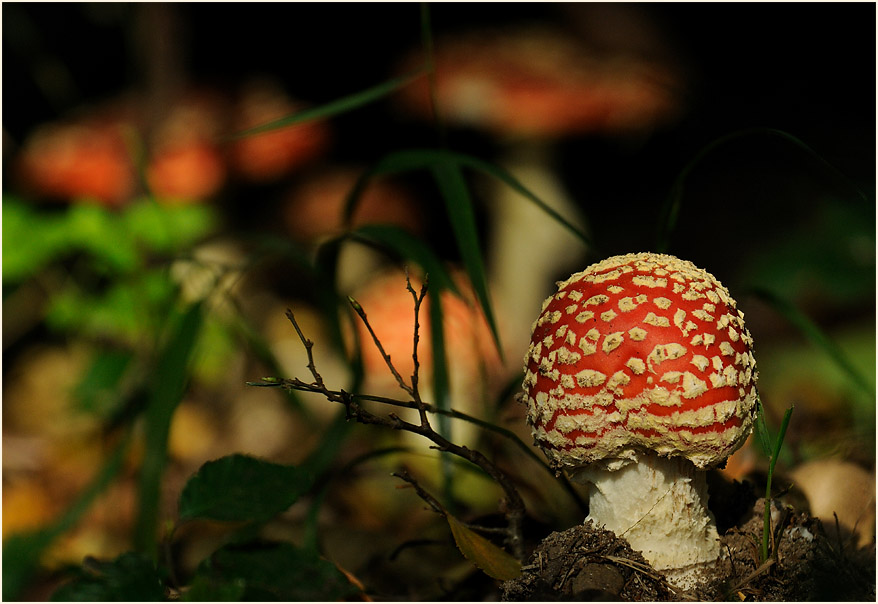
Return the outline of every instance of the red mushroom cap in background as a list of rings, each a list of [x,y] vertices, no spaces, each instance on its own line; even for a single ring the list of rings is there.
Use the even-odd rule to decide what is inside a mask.
[[[230,150],[230,161],[232,169],[244,178],[254,182],[266,182],[278,179],[308,161],[322,154],[329,145],[329,127],[326,122],[317,120],[282,128],[264,133],[240,138],[233,143]],[[282,92],[278,86],[265,82],[252,84],[245,89],[235,109],[234,126],[236,133],[297,113],[305,108],[303,104],[294,102]]]
[[[561,31],[531,27],[526,29],[475,33],[437,40],[435,59],[437,100],[442,116],[455,123],[468,124],[500,134],[518,136],[557,136],[574,133],[637,131],[654,127],[674,116],[678,109],[678,78],[669,67],[628,54],[600,56],[592,52],[579,40]],[[428,79],[423,77],[402,90],[402,101],[419,115],[430,115]],[[420,54],[407,61],[406,66],[410,72],[424,61]]]
[[[638,452],[652,451],[662,456],[687,458],[700,468],[718,465],[740,446],[750,432],[756,408],[756,368],[752,350],[752,340],[734,300],[718,280],[690,262],[667,255],[640,253],[608,258],[558,284],[558,292],[546,300],[536,323],[526,359],[525,396],[534,437],[555,465],[582,466],[603,459],[636,459]]]
[[[150,137],[150,157],[147,169],[147,178],[151,192],[163,201],[181,202],[202,201],[216,194],[224,185],[226,178],[226,169],[221,152],[216,142],[222,131],[226,112],[226,105],[221,97],[210,92],[192,89],[176,100]]]
[[[344,231],[343,216],[345,204],[362,171],[352,168],[330,168],[310,175],[286,196],[283,212],[283,219],[288,232],[301,241],[312,243],[324,238],[339,235]],[[413,233],[422,232],[422,218],[415,201],[405,188],[389,178],[372,179],[362,192],[352,216],[352,227],[373,223],[395,224]]]
[[[17,177],[25,189],[39,196],[62,201],[68,201],[79,198],[92,198],[112,207],[122,203],[135,191],[135,175],[123,132],[124,125],[116,120],[90,117],[68,122],[51,123],[40,127],[26,139],[14,169]]]
[[[445,341],[452,391],[462,395],[467,391],[470,400],[460,402],[467,404],[475,402],[479,398],[473,394],[477,384],[484,384],[483,373],[490,375],[501,366],[487,322],[475,303],[475,297],[465,285],[464,276],[457,274],[457,282],[467,301],[446,290],[441,295]],[[414,303],[411,293],[407,290],[404,272],[396,270],[387,273],[373,280],[354,296],[365,312],[370,323],[397,370],[409,382],[414,367],[412,355],[413,349]],[[391,392],[399,388],[365,326],[357,318],[356,323],[368,384],[384,392]],[[418,352],[422,386],[429,385],[432,373],[432,350],[429,311],[431,300],[428,294],[419,311],[419,339]],[[412,287],[418,292],[422,281],[411,275]]]

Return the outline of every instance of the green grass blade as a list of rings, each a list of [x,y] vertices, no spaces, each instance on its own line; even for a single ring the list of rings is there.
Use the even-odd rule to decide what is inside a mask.
[[[350,237],[354,240],[384,248],[401,257],[416,262],[429,276],[430,288],[437,293],[447,289],[460,296],[459,289],[451,276],[435,252],[419,238],[398,226],[381,224],[368,224],[360,227],[351,233]]]
[[[555,210],[549,206],[507,171],[501,167],[476,157],[461,153],[449,152],[449,156],[455,160],[461,165],[481,172],[502,182],[514,191],[541,209],[551,218],[566,228],[587,246],[592,248],[592,242],[590,237],[576,226],[567,220]]]
[[[349,218],[352,214],[359,197],[369,180],[376,175],[397,173],[430,168],[444,162],[453,161],[459,165],[482,173],[500,181],[545,212],[548,216],[566,228],[588,246],[592,245],[590,237],[576,226],[568,221],[503,168],[474,156],[458,152],[436,149],[409,149],[390,153],[379,160],[372,169],[361,175],[348,197],[346,205],[345,215]]]
[[[779,432],[770,457],[766,485],[765,505],[763,523],[762,554],[762,562],[768,561],[769,555],[769,547],[771,531],[770,511],[772,480],[776,464],[793,411],[793,407],[789,407],[786,411],[782,420]]]
[[[761,447],[766,457],[770,459],[773,449],[772,440],[769,433],[765,417],[765,411],[761,401],[758,398],[757,403],[757,415],[755,423],[755,431]]]
[[[138,515],[134,529],[134,545],[136,549],[151,556],[156,555],[158,519],[162,477],[166,461],[169,432],[173,414],[183,396],[188,375],[189,362],[203,319],[203,308],[199,302],[190,306],[180,318],[166,346],[161,352],[153,378],[153,386],[145,413],[145,447],[139,483]]]
[[[759,288],[751,291],[751,294],[769,305],[795,327],[820,350],[824,352],[862,391],[874,400],[876,395],[875,390],[875,385],[861,373],[843,350],[803,313],[788,301],[766,289]]]
[[[668,251],[671,234],[674,230],[681,207],[684,188],[689,175],[702,160],[716,149],[730,142],[743,138],[755,136],[774,136],[788,142],[802,150],[815,159],[829,173],[836,177],[868,204],[869,200],[865,193],[833,165],[800,139],[784,131],[771,128],[756,127],[737,131],[721,137],[711,142],[704,147],[690,160],[677,177],[663,206],[658,223],[658,229],[656,247],[657,252],[663,253]]]
[[[242,138],[276,130],[313,120],[324,119],[353,110],[376,101],[391,94],[418,78],[424,76],[425,68],[421,68],[412,73],[397,77],[367,89],[319,106],[307,109],[242,131],[231,135],[230,139]]]
[[[492,333],[496,346],[502,357],[502,347],[490,299],[486,275],[479,240],[474,210],[467,185],[457,163],[446,159],[434,165],[432,170],[445,203],[464,266]]]

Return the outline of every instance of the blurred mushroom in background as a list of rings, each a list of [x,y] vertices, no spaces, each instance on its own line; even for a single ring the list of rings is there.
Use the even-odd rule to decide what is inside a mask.
[[[316,120],[238,138],[232,142],[229,153],[230,168],[244,180],[256,183],[264,183],[277,180],[299,167],[323,154],[330,144],[330,128],[326,121]],[[278,85],[269,80],[251,81],[245,86],[234,108],[232,123],[235,132],[242,132],[294,114],[304,109],[305,105],[289,98]]]
[[[13,177],[27,194],[56,201],[68,202],[73,200],[87,198],[108,206],[118,206],[127,201],[136,190],[136,178],[126,138],[126,128],[130,127],[125,116],[105,113],[85,115],[40,126],[25,139],[12,166]]]
[[[838,459],[830,458],[810,461],[797,466],[790,474],[796,487],[804,493],[810,506],[811,514],[821,520],[828,534],[833,537],[833,544],[842,542],[845,538],[845,534],[854,535],[856,547],[865,547],[875,542],[875,478],[873,473],[856,464]]]
[[[282,209],[282,220],[288,233],[311,249],[345,232],[344,215],[345,204],[362,171],[352,167],[330,167],[312,173],[286,195]],[[367,224],[392,224],[415,234],[423,234],[423,217],[417,201],[401,183],[389,178],[371,179],[359,199],[352,216],[350,227],[354,228]],[[348,241],[343,244],[340,252],[337,275],[337,285],[340,291],[348,293],[365,284],[384,263],[382,255],[364,244]]]
[[[148,144],[149,156],[146,175],[150,191],[158,198],[164,201],[179,202],[203,201],[217,194],[225,183],[227,170],[217,140],[223,130],[227,110],[225,100],[219,95],[209,91],[192,89],[175,99],[149,135]]]
[[[584,231],[583,201],[572,201],[554,170],[553,146],[564,137],[588,135],[642,136],[672,120],[679,113],[679,77],[671,66],[626,51],[595,52],[587,40],[560,29],[541,26],[528,26],[438,37],[435,46],[435,92],[439,119],[461,126],[477,128],[498,137],[505,150],[499,164],[565,219]],[[581,265],[587,250],[586,243],[503,183],[495,182],[490,197],[490,228],[488,250],[488,271],[498,304],[509,314],[512,331],[504,336],[508,349],[517,353],[527,347],[529,327],[543,300],[552,290],[556,279]],[[421,78],[401,91],[400,101],[412,112],[428,119],[432,114],[428,77]],[[404,63],[409,70],[423,62],[420,52]]]
[[[465,299],[445,290],[440,294],[449,382],[449,407],[480,418],[485,418],[486,403],[500,371],[499,359],[489,327],[462,275],[455,272],[456,281]],[[374,279],[353,295],[363,309],[377,337],[402,378],[410,384],[414,368],[413,357],[414,301],[406,286],[406,277],[402,271],[394,270]],[[368,331],[359,319],[354,318],[365,372],[364,391],[379,395],[403,399],[407,398],[388,368]],[[419,366],[419,390],[424,401],[440,407],[433,389],[433,361],[430,317],[431,294],[427,295],[420,308],[418,354]],[[479,433],[469,422],[453,421],[450,439],[457,444],[472,445]],[[421,280],[410,275],[412,286],[417,293],[421,286]],[[417,422],[417,414],[410,415],[394,409],[402,417]],[[423,438],[417,437],[420,442],[427,443]]]

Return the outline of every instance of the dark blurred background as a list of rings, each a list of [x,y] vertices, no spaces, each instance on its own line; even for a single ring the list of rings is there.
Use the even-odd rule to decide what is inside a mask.
[[[680,67],[686,82],[680,119],[633,146],[593,137],[569,137],[558,155],[565,183],[581,200],[593,225],[624,222],[625,228],[595,231],[602,253],[648,248],[660,206],[674,179],[699,150],[718,137],[746,128],[777,128],[798,137],[870,195],[874,187],[875,144],[875,6],[870,3],[678,3],[664,4],[440,3],[431,6],[432,27],[438,40],[444,33],[513,24],[542,22],[586,38],[662,53]],[[127,90],[146,90],[159,79],[232,88],[256,74],[279,79],[290,95],[317,105],[386,80],[402,57],[420,44],[420,5],[412,3],[211,4],[18,3],[3,6],[4,158],[38,124]],[[685,206],[706,208],[738,233],[714,260],[735,262],[735,246],[772,236],[760,228],[800,220],[829,196],[850,197],[851,187],[793,145],[765,135],[753,135],[722,147],[699,166],[689,184]],[[368,162],[395,148],[432,144],[429,126],[415,127],[389,103],[377,103],[338,118],[333,154],[342,161]],[[713,239],[702,230],[693,242],[675,238],[674,248],[683,255]],[[462,133],[450,144],[479,150],[479,140]],[[639,212],[617,211],[635,206]],[[683,212],[681,230],[688,226]]]

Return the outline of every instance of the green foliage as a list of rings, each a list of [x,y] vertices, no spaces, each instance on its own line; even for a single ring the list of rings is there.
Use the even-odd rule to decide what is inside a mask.
[[[187,594],[187,598],[192,600],[235,599],[246,601],[338,601],[360,592],[334,564],[318,557],[314,552],[297,548],[289,543],[264,542],[223,546],[200,564],[193,582],[195,593]]]
[[[309,490],[313,480],[302,468],[272,463],[241,454],[235,454],[204,464],[200,469],[187,483],[180,496],[179,513],[181,520],[200,518],[231,522],[263,521],[268,520],[290,507],[303,494]]]
[[[82,601],[86,602],[105,601],[162,601],[165,596],[164,578],[155,563],[146,556],[128,551],[110,562],[89,559],[80,569],[75,570],[73,579],[58,589],[52,596],[53,601]]]
[[[149,254],[177,254],[202,238],[214,228],[216,221],[212,209],[199,205],[166,206],[147,201],[133,202],[118,213],[93,204],[83,203],[72,205],[59,212],[42,212],[22,200],[4,195],[3,202],[3,284],[15,284],[35,275],[49,265],[78,253],[91,258],[93,268],[110,275],[124,275],[142,269]]]

